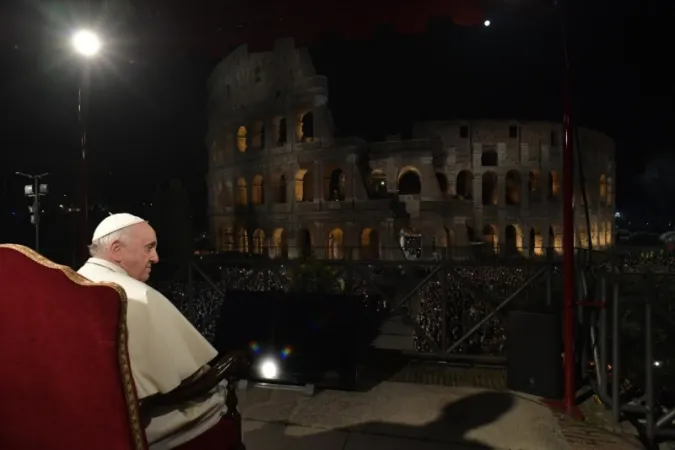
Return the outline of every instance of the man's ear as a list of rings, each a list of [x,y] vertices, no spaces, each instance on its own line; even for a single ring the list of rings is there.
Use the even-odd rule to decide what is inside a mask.
[[[117,254],[121,250],[122,244],[119,240],[115,240],[117,241],[113,241],[113,243],[109,247],[112,254]]]

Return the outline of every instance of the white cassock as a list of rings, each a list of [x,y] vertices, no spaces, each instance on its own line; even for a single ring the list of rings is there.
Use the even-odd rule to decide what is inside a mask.
[[[168,393],[217,356],[217,352],[203,336],[196,330],[168,299],[148,285],[132,278],[119,266],[98,258],[90,258],[77,273],[94,282],[111,282],[120,285],[126,292],[128,299],[127,313],[128,347],[133,376],[139,400],[158,393]],[[225,410],[225,394],[220,386],[198,402],[191,402],[158,417],[153,417],[145,432],[152,450],[170,449],[183,444],[217,424]]]

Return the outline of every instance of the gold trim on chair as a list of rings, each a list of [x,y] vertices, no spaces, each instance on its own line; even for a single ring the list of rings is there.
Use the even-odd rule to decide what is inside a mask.
[[[118,342],[118,359],[123,382],[124,393],[127,405],[128,415],[130,420],[131,432],[135,450],[148,450],[145,438],[145,433],[141,425],[137,396],[131,370],[131,366],[128,354],[128,334],[126,317],[128,300],[125,290],[120,286],[114,283],[94,283],[76,272],[69,267],[54,263],[31,249],[20,245],[12,244],[0,244],[0,249],[7,249],[15,251],[25,256],[39,264],[47,268],[60,271],[69,279],[80,286],[91,287],[106,287],[114,289],[120,299],[121,304],[119,321]]]

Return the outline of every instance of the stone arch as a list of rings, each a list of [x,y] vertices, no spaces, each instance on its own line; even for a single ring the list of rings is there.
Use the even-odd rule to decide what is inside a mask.
[[[328,172],[325,182],[325,199],[331,201],[345,201],[346,179],[346,175],[341,168],[336,168]]]
[[[264,181],[262,175],[258,174],[259,175],[255,175],[252,181],[252,185],[251,200],[253,205],[262,205],[265,203],[264,192]]]
[[[245,227],[238,227],[236,230],[236,248],[239,252],[248,253],[249,251],[249,247],[248,232]]]
[[[517,255],[520,251],[522,244],[522,234],[519,226],[511,224],[506,226],[505,231],[505,236],[504,243],[503,247],[505,256],[513,256]]]
[[[400,195],[421,195],[421,176],[419,170],[411,166],[406,166],[399,171],[397,187],[398,193]]]
[[[272,120],[273,134],[277,147],[283,147],[287,142],[287,125],[286,118],[281,116],[277,116]]]
[[[328,233],[327,248],[327,258],[333,260],[339,260],[344,259],[344,233],[342,229],[338,228],[334,228]]]
[[[497,251],[499,244],[499,238],[498,227],[494,225],[490,224],[486,224],[483,228],[482,233],[483,241],[493,249],[493,251]]]
[[[599,198],[601,203],[606,203],[607,201],[607,179],[605,175],[606,174],[601,174],[599,180]]]
[[[560,177],[558,172],[554,170],[550,170],[548,178],[548,199],[557,199],[559,196],[561,187],[560,184]]]
[[[305,169],[299,169],[296,174],[295,181],[295,196],[297,202],[310,202],[314,200],[313,185],[313,178],[312,173]]]
[[[473,174],[467,170],[463,170],[458,173],[456,181],[456,194],[459,199],[464,199],[469,200],[473,198]]]
[[[236,146],[239,152],[246,152],[248,145],[248,129],[244,126],[240,126],[237,131],[236,140]]]
[[[543,238],[540,232],[537,228],[533,227],[530,229],[528,246],[529,250],[531,256],[540,256],[544,254],[544,249]]]
[[[483,173],[482,178],[482,204],[488,206],[493,206],[498,204],[498,177],[496,173],[492,171],[488,171]]]
[[[529,172],[528,190],[529,200],[530,204],[541,200],[541,174],[538,169],[534,169]]]
[[[384,198],[388,195],[387,186],[387,179],[386,175],[383,171],[379,170],[372,170],[368,178],[368,183],[371,194],[374,198]]]
[[[437,171],[435,175],[439,188],[440,191],[443,196],[447,196],[448,192],[448,182],[447,178],[445,174]]]
[[[253,254],[262,255],[264,251],[265,247],[265,233],[262,229],[258,228],[253,232],[253,236],[252,245],[253,246],[252,251]]]
[[[288,255],[288,247],[286,233],[283,228],[279,227],[273,231],[270,245],[270,249],[269,253],[271,258],[286,258]]]
[[[247,184],[245,178],[239,177],[237,180],[236,205],[244,206],[248,204],[247,189]]]
[[[505,182],[505,200],[507,205],[519,205],[521,201],[522,182],[520,172],[516,170],[509,170],[506,175]]]
[[[419,231],[411,227],[403,227],[400,232],[399,237],[399,244],[404,254],[407,259],[419,259],[422,255],[422,243],[423,245],[422,235]]]
[[[307,228],[302,228],[298,230],[297,237],[297,244],[299,252],[298,252],[301,257],[307,258],[312,256],[313,241],[311,233]]]
[[[274,189],[274,203],[287,203],[287,183],[286,178],[284,174],[279,174],[276,178]]]
[[[254,122],[251,132],[251,144],[254,149],[263,149],[265,146],[265,129],[263,121],[258,121]]]
[[[314,114],[311,112],[305,112],[307,113],[300,114],[298,118],[297,131],[297,138],[298,142],[313,142],[314,138]]]
[[[380,245],[379,238],[379,234],[373,229],[368,227],[362,230],[360,239],[361,255],[360,259],[365,260],[375,260],[379,259]]]

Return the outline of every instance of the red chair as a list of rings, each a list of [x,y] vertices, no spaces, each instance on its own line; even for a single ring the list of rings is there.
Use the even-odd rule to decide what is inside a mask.
[[[151,398],[139,405],[131,372],[127,349],[126,308],[127,299],[123,289],[116,285],[91,283],[69,268],[54,264],[26,247],[0,244],[0,449],[23,450],[148,450],[141,414],[157,405],[164,406],[183,401],[207,391],[224,378],[228,378],[228,412],[217,426],[183,445],[179,450],[243,450],[240,419],[237,409],[234,374],[240,358],[229,356],[222,358],[211,370],[191,384],[183,386],[168,394]]]

